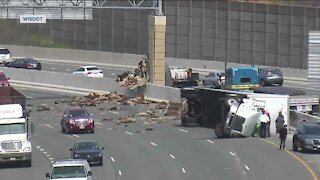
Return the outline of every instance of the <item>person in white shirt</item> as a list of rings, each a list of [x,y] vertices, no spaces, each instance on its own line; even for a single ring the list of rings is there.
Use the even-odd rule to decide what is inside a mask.
[[[266,138],[267,129],[267,125],[270,120],[264,109],[261,109],[262,113],[264,113],[260,116],[259,120],[260,122],[260,137],[262,138]]]

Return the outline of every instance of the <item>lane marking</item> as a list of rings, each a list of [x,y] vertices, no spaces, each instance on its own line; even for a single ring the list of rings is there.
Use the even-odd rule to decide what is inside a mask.
[[[41,148],[39,147],[41,146],[36,146],[37,149]]]
[[[212,144],[214,144],[214,142],[208,139],[206,141]]]
[[[156,143],[152,142],[149,143],[154,146],[158,146]]]
[[[122,173],[119,169],[119,172],[118,172],[121,177]]]
[[[75,134],[73,134],[71,135],[77,138],[79,138],[81,137]]]
[[[175,159],[175,155],[174,157],[171,153],[170,156],[172,159]]]
[[[66,71],[70,71],[70,69],[65,69]]]
[[[105,128],[108,130],[112,130],[112,128]]]
[[[124,133],[131,135],[133,135],[133,133],[127,131]]]
[[[235,153],[231,152],[229,152],[229,154],[235,157]]]
[[[115,162],[115,159],[113,157],[109,158],[113,161],[111,162]]]
[[[44,150],[45,149],[41,149],[39,150],[43,152]]]
[[[52,128],[54,127],[48,124],[47,124],[44,126],[51,128]]]
[[[308,164],[302,159],[298,156],[292,152],[291,152],[288,150],[284,149],[285,152],[287,153],[303,165],[312,176],[314,180],[318,180],[318,178],[316,174]],[[260,138],[261,140],[274,146],[278,148],[278,145],[265,139]]]
[[[119,114],[119,112],[115,111],[108,111],[111,113],[115,114]]]
[[[29,99],[33,99],[35,97],[28,96],[25,98]]]
[[[114,76],[117,74],[113,73],[110,75]]]
[[[183,129],[179,129],[179,131],[183,132],[188,133],[188,131]]]
[[[55,161],[51,161],[52,165],[54,162]]]
[[[48,154],[45,156],[50,157],[50,155]]]
[[[45,151],[42,153],[47,154],[47,152]]]
[[[185,173],[186,173],[186,171],[183,167],[182,169],[182,172]]]
[[[99,125],[103,125],[103,123],[98,122],[94,122]]]
[[[56,68],[53,68],[55,67],[51,68],[53,70]]]
[[[245,167],[249,172],[250,168],[246,165],[245,166]]]
[[[50,157],[49,160],[53,160],[55,158]]]

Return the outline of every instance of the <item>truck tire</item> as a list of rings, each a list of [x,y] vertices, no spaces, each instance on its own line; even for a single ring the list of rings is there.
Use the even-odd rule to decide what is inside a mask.
[[[222,123],[218,123],[215,127],[215,133],[218,138],[223,138],[225,136],[224,129],[224,124]]]
[[[30,161],[26,161],[25,166],[27,167],[31,167],[32,165],[32,160],[28,160]]]
[[[224,102],[225,106],[227,107],[231,107],[231,104],[234,103],[238,103],[238,105],[241,100],[239,97],[234,97],[230,96],[232,97],[227,97]]]

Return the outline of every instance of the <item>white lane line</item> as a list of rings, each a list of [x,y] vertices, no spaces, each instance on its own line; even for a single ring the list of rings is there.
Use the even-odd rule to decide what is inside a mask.
[[[108,130],[112,130],[112,128],[105,128]]]
[[[212,144],[214,144],[214,142],[208,139],[206,141]]]
[[[115,114],[119,114],[119,112],[115,111],[108,111],[111,113]]]
[[[250,168],[246,165],[245,166],[245,167],[249,172]]]
[[[43,152],[44,150],[45,149],[41,149],[39,150]]]
[[[77,138],[79,138],[81,137],[75,134],[73,134],[71,135]]]
[[[111,162],[115,162],[115,159],[113,157],[109,158],[113,161]]]
[[[182,169],[182,172],[185,173],[186,173],[186,171],[183,167]]]
[[[172,159],[175,159],[175,155],[174,157],[171,153],[170,156]]]
[[[133,135],[133,133],[127,131],[124,133],[131,135]]]
[[[103,123],[98,122],[94,122],[99,125],[103,125]]]
[[[117,74],[113,73],[110,75],[114,76]]]
[[[47,152],[45,151],[42,153],[47,154]]]
[[[53,160],[55,158],[51,158],[50,156],[49,160]]]
[[[149,143],[154,146],[158,146],[156,143],[152,142]]]
[[[119,172],[118,172],[121,177],[122,173],[119,169]]]
[[[51,161],[52,165],[54,162],[55,161]]]
[[[188,131],[183,129],[179,129],[179,131],[183,132],[188,133]]]
[[[235,153],[231,152],[229,152],[229,154],[235,157]]]
[[[40,149],[40,146],[36,146],[37,149]]]
[[[47,124],[44,126],[51,128],[52,128],[54,127],[48,124]]]
[[[50,157],[50,155],[48,154],[45,156]]]
[[[28,96],[25,98],[29,99],[33,99],[35,97]]]
[[[65,69],[66,71],[70,71],[70,69]]]
[[[51,68],[53,70],[56,68]]]

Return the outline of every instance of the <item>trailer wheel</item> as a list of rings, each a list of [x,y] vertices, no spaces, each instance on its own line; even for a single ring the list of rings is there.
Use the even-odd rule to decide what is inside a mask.
[[[25,166],[27,167],[31,167],[32,165],[32,160],[28,160],[27,162],[26,160]]]
[[[223,138],[224,136],[224,124],[222,123],[218,123],[215,127],[215,133],[218,138]]]
[[[227,97],[225,100],[225,104],[227,107],[231,107],[231,105],[235,103],[238,103],[242,100],[240,98],[236,97]]]

